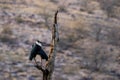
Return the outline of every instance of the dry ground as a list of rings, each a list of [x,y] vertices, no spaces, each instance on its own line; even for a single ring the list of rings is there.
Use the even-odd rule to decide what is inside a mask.
[[[105,3],[105,0],[51,0],[0,0],[0,80],[41,80],[42,76],[41,72],[34,68],[34,64],[28,60],[28,57],[31,49],[31,45],[38,39],[43,42],[49,44],[51,40],[51,31],[50,31],[53,21],[53,17],[56,10],[60,9],[58,17],[59,26],[60,40],[58,48],[58,51],[55,63],[55,70],[53,76],[53,80],[120,80],[120,74],[120,39],[119,34],[120,36],[120,8],[119,4],[115,3],[109,9],[102,5],[101,2],[102,1]],[[49,46],[43,46],[47,53],[49,50]],[[107,13],[108,10],[113,11],[111,15]],[[112,0],[107,2],[112,5]],[[117,3],[117,0],[113,1]]]

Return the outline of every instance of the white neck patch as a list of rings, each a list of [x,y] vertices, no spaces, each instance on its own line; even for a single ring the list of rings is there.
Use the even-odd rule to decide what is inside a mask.
[[[36,41],[36,44],[40,46],[42,46],[42,44]]]

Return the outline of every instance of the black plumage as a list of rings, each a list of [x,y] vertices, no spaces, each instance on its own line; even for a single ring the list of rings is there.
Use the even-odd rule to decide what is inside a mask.
[[[47,61],[48,60],[48,56],[47,55],[44,51],[41,46],[41,43],[38,41],[36,41],[36,42],[32,47],[31,53],[29,57],[29,60],[32,60],[38,55],[42,56],[41,57],[41,59],[45,59]]]

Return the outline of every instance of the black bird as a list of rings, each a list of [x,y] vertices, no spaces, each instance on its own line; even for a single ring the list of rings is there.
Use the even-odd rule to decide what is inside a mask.
[[[36,55],[40,55],[41,56],[41,60],[44,59],[47,61],[48,61],[48,56],[47,55],[42,48],[42,46],[41,42],[37,40],[33,46],[32,47],[31,53],[29,57],[29,60],[33,61],[31,60],[35,59]]]

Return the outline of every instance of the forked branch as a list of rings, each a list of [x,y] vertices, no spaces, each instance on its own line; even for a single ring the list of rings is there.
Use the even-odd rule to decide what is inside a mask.
[[[48,57],[48,62],[47,60],[46,64],[44,68],[40,65],[38,65],[37,62],[35,67],[43,72],[43,80],[52,80],[52,74],[54,70],[54,64],[56,55],[56,51],[57,43],[59,40],[58,28],[57,17],[58,11],[56,11],[54,18],[54,23],[52,29],[52,39],[51,43],[50,50]]]

